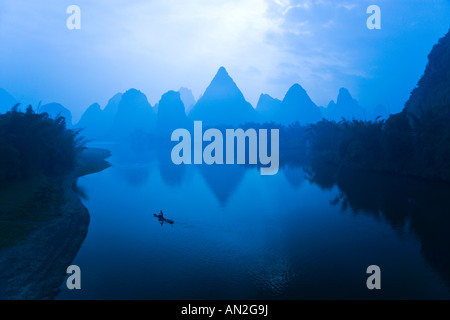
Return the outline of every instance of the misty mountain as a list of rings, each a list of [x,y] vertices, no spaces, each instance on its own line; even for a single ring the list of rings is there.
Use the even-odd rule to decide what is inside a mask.
[[[420,115],[420,108],[449,108],[450,104],[450,31],[442,38],[441,38],[433,48],[428,56],[428,62],[424,74],[411,94],[410,99],[405,103],[405,108],[410,112],[417,115]]]
[[[156,114],[153,108],[148,101],[146,96],[141,91],[134,89],[130,89],[123,94],[117,108],[117,112],[113,121],[111,133],[115,138],[125,138],[131,136],[129,135],[136,131],[148,132],[153,131],[156,121]]]
[[[48,103],[50,104],[46,104],[39,107],[37,112],[40,113],[46,113],[48,114],[50,118],[55,119],[60,116],[64,117],[66,121],[66,125],[69,127],[73,126],[72,125],[72,115],[70,111],[59,103]]]
[[[112,125],[112,121],[117,113],[119,104],[122,98],[122,93],[117,93],[109,100],[107,104],[103,110],[105,115],[105,118],[110,118]]]
[[[385,122],[330,122],[323,123],[313,128],[315,138],[311,145],[312,152],[320,158],[348,167],[373,171],[393,173],[424,178],[439,181],[450,182],[450,125],[449,121],[450,103],[449,79],[450,73],[450,35],[446,34],[431,51],[425,73],[412,93],[402,112],[390,115]],[[338,100],[336,107],[340,104]]]
[[[158,104],[157,125],[157,130],[159,135],[163,138],[170,142],[170,136],[172,132],[176,129],[181,128],[185,128],[189,129],[191,122],[186,115],[185,110],[185,106],[182,101],[180,92],[170,91],[162,95],[162,96]]]
[[[105,124],[103,120],[104,113],[98,103],[95,103],[88,107],[88,108],[83,114],[80,120],[76,126],[82,129],[82,134],[90,138],[96,138],[104,136],[106,131]]]
[[[238,125],[247,122],[255,121],[257,118],[257,113],[250,103],[246,101],[242,93],[229,75],[224,67],[221,67],[204,93],[189,114],[189,118],[193,120],[202,120],[205,124],[210,126],[223,124],[224,125]]]
[[[294,84],[288,91],[285,96],[280,106],[279,119],[278,117],[280,123],[286,125],[293,123],[298,122],[303,125],[306,124],[315,123],[321,120],[322,118],[321,112],[319,108],[310,98],[305,90],[298,84]]]
[[[194,106],[196,102],[196,101],[191,90],[183,87],[182,86],[179,90],[180,97],[184,105],[185,109],[185,113],[187,114],[191,111]]]
[[[105,133],[106,135],[111,134],[112,127],[116,116],[118,111],[119,105],[122,98],[122,93],[117,93],[109,100],[107,104],[103,110],[102,117],[103,125],[105,129]]]
[[[279,121],[279,116],[280,108],[282,101],[278,99],[272,98],[270,95],[266,94],[261,94],[258,101],[256,109],[260,117],[261,121],[265,122],[269,122],[273,121],[275,122]]]
[[[18,101],[10,94],[5,90],[1,88],[0,89],[0,113],[5,113],[11,109],[14,105],[18,103]]]
[[[116,93],[108,102],[105,108],[102,110],[99,104],[97,103],[92,104],[83,114],[80,120],[77,124],[76,127],[83,129],[82,134],[87,137],[93,139],[105,138],[110,133],[113,122],[118,110],[118,106],[122,97],[122,93]]]
[[[349,91],[345,88],[341,88],[338,95],[337,102],[331,101],[327,108],[322,109],[324,113],[324,118],[331,121],[339,121],[343,118],[347,120],[366,120],[366,112],[351,95]]]

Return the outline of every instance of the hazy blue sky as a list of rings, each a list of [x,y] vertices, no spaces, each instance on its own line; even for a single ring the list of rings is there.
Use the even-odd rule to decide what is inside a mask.
[[[267,93],[281,99],[291,85],[297,82],[303,86],[318,105],[325,105],[336,96],[340,87],[347,87],[363,106],[370,108],[379,103],[385,104],[394,111],[399,111],[424,70],[428,54],[435,42],[447,32],[450,26],[450,0],[373,0],[369,1],[297,0],[145,0],[130,1],[108,0],[47,0],[43,1],[21,0],[0,0],[0,86],[22,101],[37,103],[59,102],[73,111],[75,120],[92,102],[99,102],[103,106],[110,97],[131,87],[139,89],[147,95],[151,103],[155,104],[164,92],[184,86],[192,89],[196,98],[202,93],[220,66],[225,66],[248,100],[255,106],[260,93]],[[382,16],[382,30],[367,30],[367,7],[372,4],[380,5]],[[71,3],[81,7],[81,30],[68,30],[66,26],[67,8]]]

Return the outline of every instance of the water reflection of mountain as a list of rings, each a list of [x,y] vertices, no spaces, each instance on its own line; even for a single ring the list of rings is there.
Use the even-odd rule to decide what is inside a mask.
[[[201,174],[209,187],[214,194],[222,205],[225,206],[234,190],[236,189],[243,178],[245,173],[246,168],[241,165],[202,165],[198,167]]]
[[[156,161],[160,175],[164,183],[170,187],[174,187],[181,186],[184,181],[189,178],[192,171],[187,165],[175,165],[171,159],[171,150],[163,146],[152,150],[137,150],[128,144],[124,143],[110,147],[114,158],[115,167],[115,171],[120,177],[124,181],[129,185],[136,186],[144,184],[150,177],[151,163]],[[231,195],[236,189],[243,178],[247,167],[240,165],[204,165],[192,165],[192,169],[198,170],[205,181],[208,187],[213,193],[222,205],[226,205]],[[297,180],[297,174],[294,174],[292,179]],[[298,182],[291,182],[298,185]],[[297,171],[297,168],[291,170]]]
[[[299,188],[305,179],[327,190],[338,187],[340,194],[336,199],[330,199],[332,204],[351,210],[356,214],[364,214],[386,221],[399,234],[410,233],[420,241],[422,254],[425,260],[441,277],[450,289],[450,235],[448,231],[450,227],[450,197],[450,186],[423,181],[405,177],[351,171],[329,165],[325,165],[312,162],[285,161],[282,165],[280,171],[293,188]],[[174,165],[170,159],[170,152],[166,150],[152,151],[144,156],[142,152],[134,153],[129,149],[122,149],[112,153],[117,165],[116,170],[128,184],[139,185],[150,179],[149,172],[152,162],[157,161],[160,174],[164,183],[171,187],[181,186],[185,180],[190,179],[190,173],[196,170],[203,178],[209,188],[222,206],[226,206],[232,195],[237,189],[249,167],[237,165],[233,166],[221,165],[192,165],[192,171],[189,167]]]
[[[310,168],[308,179],[323,188],[328,189],[333,186],[337,186],[341,192],[340,196],[331,203],[352,209],[355,214],[367,214],[386,220],[398,233],[411,232],[419,239],[422,247],[421,252],[425,259],[440,275],[450,290],[450,236],[448,232],[450,225],[450,186],[422,181],[411,178],[353,171],[342,169],[328,165],[313,163]]]
[[[185,177],[186,173],[186,166],[182,165],[175,165],[171,160],[171,154],[170,150],[161,151],[159,150],[157,158],[158,158],[158,166],[160,174],[162,179],[167,185],[172,187],[181,185]]]

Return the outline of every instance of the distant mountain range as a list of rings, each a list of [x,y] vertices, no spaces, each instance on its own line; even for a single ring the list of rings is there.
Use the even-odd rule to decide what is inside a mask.
[[[122,98],[122,93],[117,93],[109,100],[105,108],[102,110],[99,104],[95,103],[88,108],[84,113],[76,126],[79,128],[83,129],[83,135],[92,138],[100,139],[108,137],[111,133],[112,127],[119,108],[119,104]]]
[[[370,120],[367,117],[366,110],[360,106],[356,100],[352,97],[349,91],[345,88],[341,88],[338,95],[336,104],[333,100],[329,103],[327,108],[321,108],[324,118],[331,121],[339,121],[343,119],[352,120]]]
[[[282,101],[274,98],[266,94],[262,94],[259,99],[256,110],[258,111],[262,121],[280,123],[284,125],[288,125],[295,122],[302,124],[308,124],[318,122],[323,118],[319,107],[311,100],[306,91],[298,84],[294,84],[288,91]]]
[[[155,106],[150,105],[145,94],[138,90],[132,88],[124,93],[117,93],[108,102],[103,110],[97,102],[87,108],[77,124],[72,124],[72,116],[69,110],[60,104],[56,103],[47,104],[39,107],[37,112],[47,112],[50,117],[62,116],[66,118],[66,124],[82,129],[82,134],[91,139],[119,139],[127,137],[134,132],[139,131],[148,133],[157,131],[165,135],[179,127],[188,127],[196,120],[202,120],[205,126],[238,126],[244,123],[253,122],[272,122],[287,125],[297,122],[303,125],[317,122],[324,118],[330,120],[339,121],[343,118],[347,119],[370,120],[378,117],[387,118],[388,114],[384,106],[378,106],[369,117],[364,110],[345,88],[340,89],[336,103],[332,100],[326,108],[317,106],[311,99],[304,88],[299,84],[294,84],[287,92],[282,101],[265,94],[261,94],[256,109],[248,102],[232,78],[224,67],[221,66],[201,97],[196,102],[191,90],[183,87],[177,91],[170,91],[164,94]],[[16,99],[4,90],[0,88],[0,112],[5,112],[17,103]]]
[[[183,87],[181,87],[178,92],[179,92],[180,96],[185,108],[185,113],[188,114],[192,109],[196,103],[196,101],[191,90]]]
[[[304,125],[317,122],[324,118],[331,121],[341,121],[342,119],[353,120],[371,120],[377,117],[386,118],[388,115],[386,109],[380,105],[375,108],[373,115],[368,116],[366,110],[358,104],[358,103],[351,95],[347,89],[341,88],[338,95],[337,103],[332,100],[327,107],[318,107],[309,97],[305,89],[298,84],[294,84],[288,91],[282,101],[274,98],[266,94],[262,94],[259,99],[256,110],[258,111],[262,121],[280,123],[286,125],[294,122],[298,122]]]

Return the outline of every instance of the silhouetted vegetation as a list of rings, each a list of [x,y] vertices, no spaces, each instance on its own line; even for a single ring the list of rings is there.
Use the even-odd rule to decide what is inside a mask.
[[[59,117],[52,119],[46,113],[36,114],[29,105],[25,113],[18,111],[18,104],[11,111],[0,115],[0,231],[0,248],[10,246],[25,238],[29,232],[38,228],[38,223],[62,214],[62,208],[66,201],[62,184],[63,177],[74,169],[77,154],[83,147],[77,131],[70,130],[66,128],[65,118]]]
[[[406,109],[417,116],[420,115],[420,109],[425,107],[444,108],[450,106],[450,29],[445,36],[438,41],[434,46],[428,57],[428,62],[424,74],[418,82],[417,86],[413,90],[410,98],[405,105]]]
[[[392,115],[387,120],[365,121],[354,120],[330,121],[324,120],[308,127],[311,151],[311,155],[316,158],[345,167],[418,176],[429,179],[450,181],[450,91],[448,86],[450,71],[449,63],[450,51],[450,31],[434,47],[429,56],[429,60],[425,72],[401,113]],[[296,136],[291,130],[287,135]]]
[[[76,155],[83,147],[77,131],[67,129],[65,120],[62,116],[52,120],[46,113],[40,114],[36,114],[32,109],[30,105],[25,112],[20,112],[16,105],[12,110],[0,116],[0,183],[21,180],[29,178],[33,176],[42,174],[49,177],[54,177],[63,175],[69,172],[75,167]]]
[[[386,120],[370,122],[343,120],[337,123],[324,120],[311,126],[312,150],[313,156],[322,160],[346,167],[411,175],[432,179],[450,181],[450,108],[423,108],[420,116],[412,115],[405,110],[398,114],[392,115]]]

